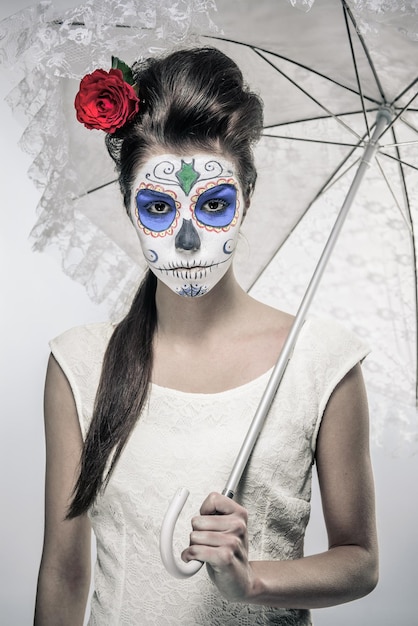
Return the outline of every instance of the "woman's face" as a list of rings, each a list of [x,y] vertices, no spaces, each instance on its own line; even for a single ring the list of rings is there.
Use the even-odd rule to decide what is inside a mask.
[[[164,283],[177,294],[186,297],[195,297],[204,295],[218,283],[231,265],[243,216],[244,204],[235,166],[227,159],[211,154],[201,154],[182,156],[164,154],[150,158],[138,171],[133,189],[131,213],[145,258],[152,272]]]

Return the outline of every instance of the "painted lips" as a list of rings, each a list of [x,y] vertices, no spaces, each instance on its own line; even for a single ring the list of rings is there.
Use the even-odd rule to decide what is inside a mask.
[[[160,272],[164,273],[167,275],[171,274],[183,280],[195,280],[205,278],[208,272],[212,271],[212,268],[217,266],[218,264],[207,266],[202,266],[186,267],[182,266],[166,269],[168,268],[158,268]]]
[[[213,272],[211,271],[229,260],[227,258],[226,260],[218,263],[214,263],[207,265],[192,265],[186,266],[182,265],[170,267],[159,267],[155,269],[166,275],[175,276],[183,280],[196,280],[205,278],[207,274]]]

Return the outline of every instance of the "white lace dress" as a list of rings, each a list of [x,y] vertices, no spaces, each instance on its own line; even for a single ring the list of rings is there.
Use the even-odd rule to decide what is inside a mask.
[[[268,373],[238,388],[215,394],[187,393],[152,385],[148,402],[132,434],[107,488],[92,507],[89,514],[97,541],[97,556],[90,622],[91,626],[179,626],[256,625],[307,626],[311,624],[310,611],[273,608],[226,602],[220,595],[203,567],[196,576],[186,580],[173,579],[164,569],[159,554],[159,530],[169,501],[178,487],[185,486],[192,492],[176,528],[179,553],[187,545],[191,519],[209,492],[222,490],[270,374]],[[236,499],[249,510],[250,559],[294,559],[302,556],[304,535],[310,512],[311,474],[317,435],[324,409],[334,388],[347,372],[368,353],[368,349],[357,337],[334,323],[309,319],[304,325],[292,358],[241,483]],[[113,330],[112,325],[104,323],[80,327],[68,331],[51,342],[52,352],[66,374],[74,393],[83,437],[88,429],[105,349]]]

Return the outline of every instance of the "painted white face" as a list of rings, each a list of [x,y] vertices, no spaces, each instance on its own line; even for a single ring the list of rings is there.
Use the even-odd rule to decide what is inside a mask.
[[[214,155],[200,155],[182,157],[171,155],[161,155],[150,159],[139,170],[134,183],[132,214],[144,256],[152,272],[175,293],[187,297],[202,296],[215,286],[230,267],[237,242],[242,218],[242,195],[233,164],[227,160]]]

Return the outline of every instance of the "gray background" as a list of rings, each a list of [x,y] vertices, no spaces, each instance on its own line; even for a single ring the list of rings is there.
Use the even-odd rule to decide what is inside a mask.
[[[61,272],[58,260],[49,255],[33,254],[28,236],[35,219],[35,208],[39,195],[25,174],[31,160],[16,146],[22,129],[3,100],[13,83],[13,76],[3,74],[0,83],[0,111],[2,144],[0,176],[2,203],[0,231],[1,245],[1,365],[2,429],[0,463],[2,501],[0,571],[0,623],[10,626],[31,624],[38,566],[42,547],[43,513],[44,449],[42,411],[43,384],[48,353],[47,340],[74,325],[106,319],[106,309],[91,303],[82,287],[72,281]],[[372,449],[376,484],[379,532],[381,555],[381,574],[379,586],[370,596],[344,606],[314,611],[315,626],[375,625],[380,626],[412,626],[418,623],[415,612],[418,574],[418,549],[417,532],[418,512],[416,478],[418,474],[418,455],[392,456],[373,445]],[[326,539],[321,519],[320,500],[315,486],[312,518],[306,542],[306,552],[311,553],[326,549]],[[0,19],[30,4],[29,0],[1,0]],[[55,6],[76,6],[75,0],[55,0]]]

